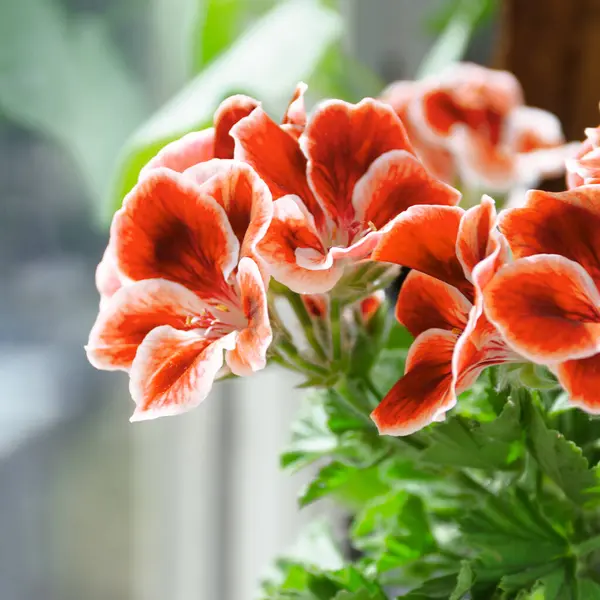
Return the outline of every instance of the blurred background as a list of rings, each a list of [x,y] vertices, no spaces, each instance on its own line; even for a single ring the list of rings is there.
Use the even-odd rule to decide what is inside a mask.
[[[557,113],[570,139],[581,139],[584,126],[598,123],[600,33],[600,4],[595,0],[339,0],[0,0],[0,600],[251,600],[270,560],[290,548],[303,525],[317,516],[338,528],[342,518],[322,507],[298,514],[295,498],[302,481],[278,472],[278,454],[286,444],[288,424],[299,400],[292,377],[273,368],[250,380],[221,383],[207,404],[185,417],[131,425],[126,376],[99,373],[87,364],[83,347],[98,307],[93,272],[105,247],[110,216],[136,178],[141,165],[170,139],[207,125],[217,104],[230,93],[243,92],[260,98],[271,112],[281,111],[298,79],[310,83],[309,103],[332,94],[350,101],[379,93],[386,82],[421,75],[460,57],[513,70],[522,81],[528,102]]]

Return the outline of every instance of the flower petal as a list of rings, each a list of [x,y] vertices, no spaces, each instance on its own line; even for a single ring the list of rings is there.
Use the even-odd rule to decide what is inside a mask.
[[[527,106],[520,106],[515,108],[508,114],[505,127],[505,144],[519,153],[528,153],[536,150],[558,146],[564,143],[564,137],[559,119],[553,113],[541,109]]]
[[[411,206],[424,204],[447,205],[457,205],[462,195],[457,190],[431,177],[416,157],[405,150],[396,150],[385,153],[374,160],[363,177],[356,184],[352,198],[356,220],[373,224],[376,229],[382,229],[393,219]]]
[[[163,326],[155,329],[147,336],[139,347],[131,369],[130,378],[130,392],[137,406],[130,421],[139,421],[180,414],[198,406],[208,395],[215,379],[223,364],[223,351],[232,349],[235,344],[235,332],[217,339],[205,339],[196,331],[180,331],[168,326]]]
[[[298,197],[286,196],[274,201],[274,214],[269,229],[257,246],[258,253],[275,279],[297,293],[307,293],[314,294],[327,292],[336,284],[342,274],[343,268],[324,264],[328,259],[327,250],[324,246],[311,215]],[[304,266],[298,265],[299,259]],[[319,262],[318,257],[322,257]]]
[[[129,369],[134,358],[138,347],[148,333],[158,326],[167,325],[180,330],[192,329],[191,319],[199,317],[207,307],[196,295],[179,284],[159,279],[136,282],[123,287],[106,301],[91,331],[86,350],[90,363],[97,368],[106,370]]]
[[[96,269],[95,275],[96,287],[101,296],[100,305],[101,306],[122,287],[123,283],[119,274],[113,248],[109,245],[105,251],[102,259]]]
[[[412,207],[407,210],[394,221],[392,226],[382,237],[372,256],[374,260],[394,263],[418,270],[456,287],[468,296],[472,296],[472,286],[466,279],[461,265],[456,254],[456,243],[463,210],[457,207],[426,205]]]
[[[381,434],[403,436],[411,434],[426,426],[453,407],[456,401],[452,383],[452,356],[457,336],[447,331],[432,329],[421,334],[412,345],[406,362],[406,373],[392,388],[373,412],[371,416]]]
[[[233,158],[234,152],[234,140],[230,133],[233,126],[243,118],[251,114],[253,110],[261,104],[258,101],[250,97],[239,94],[230,97],[224,100],[217,109],[214,115],[215,132],[214,141],[214,158]]]
[[[516,184],[518,171],[517,154],[504,146],[490,141],[487,135],[463,125],[455,125],[449,140],[449,146],[455,157],[460,177],[466,186],[473,189],[485,189],[503,192],[508,190]]]
[[[253,113],[239,122],[231,131],[231,135],[235,140],[235,158],[249,163],[270,189],[274,200],[286,195],[295,195],[300,197],[315,219],[317,225],[321,226],[324,218],[322,210],[309,187],[306,175],[306,159],[300,148],[298,141],[288,134],[263,111],[259,106]]]
[[[535,190],[528,193],[525,207],[505,211],[500,221],[500,229],[507,239],[515,258],[531,256],[537,254],[559,254],[581,264],[598,284],[600,280],[600,199],[600,186],[591,185],[579,187],[566,192],[554,193]]]
[[[308,86],[303,82],[299,82],[290,101],[282,120],[282,125],[285,130],[297,139],[303,133],[307,119],[304,100],[304,95]]]
[[[161,278],[177,282],[202,295],[212,297],[227,294],[225,282],[238,261],[239,243],[228,221],[225,211],[196,185],[184,176],[165,169],[156,169],[135,186],[128,196],[122,209],[115,215],[111,232],[119,269],[126,276],[133,280]]]
[[[460,334],[465,328],[472,305],[458,289],[446,283],[418,271],[411,271],[401,287],[396,306],[396,318],[402,324],[416,337],[425,331],[433,328],[447,330]]]
[[[557,375],[561,384],[569,394],[569,398],[571,403],[578,406],[585,411],[592,414],[600,414],[600,353],[589,357],[576,360],[571,360],[559,365],[557,369]]]
[[[352,200],[355,185],[379,156],[391,150],[400,150],[413,151],[402,123],[389,105],[368,98],[355,105],[337,100],[333,100],[322,103],[317,109],[306,127],[305,134],[301,141],[308,159],[308,179],[312,189],[326,211],[338,225],[350,224],[355,220]]]
[[[483,291],[487,316],[516,351],[535,362],[550,363],[589,356],[600,351],[600,295],[592,279],[580,265],[561,256],[553,255],[538,255],[533,257],[518,260],[502,268]]]
[[[214,146],[215,132],[214,127],[197,132],[191,132],[165,146],[142,168],[139,178],[141,179],[156,168],[165,167],[178,172],[182,172],[194,165],[214,158]]]
[[[462,217],[459,228],[456,246],[457,257],[463,267],[465,275],[472,282],[472,270],[492,252],[496,245],[493,233],[497,219],[494,200],[490,197],[484,194],[480,204],[473,207],[466,211]]]
[[[241,246],[240,256],[252,256],[257,242],[263,237],[267,230],[273,214],[273,204],[270,192],[265,184],[258,176],[253,169],[246,164],[236,160],[215,159],[211,161],[194,166],[186,171],[185,175],[202,185],[202,191],[216,200],[226,213],[230,224]]]
[[[226,360],[233,373],[239,376],[245,376],[262,369],[266,366],[266,352],[272,341],[272,332],[269,320],[266,293],[261,274],[256,264],[252,259],[245,257],[240,260],[237,275],[237,280],[239,285],[242,303],[242,309],[249,325],[238,333],[235,349],[227,351]]]

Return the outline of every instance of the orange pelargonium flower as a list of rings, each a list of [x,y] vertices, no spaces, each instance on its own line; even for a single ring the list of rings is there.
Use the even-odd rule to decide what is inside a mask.
[[[564,161],[571,152],[569,146],[561,146],[564,142],[560,124],[554,115],[542,110],[524,106],[521,88],[516,78],[508,72],[495,70],[469,63],[459,63],[448,68],[445,72],[418,82],[396,82],[385,91],[382,98],[391,104],[404,121],[418,155],[431,172],[451,183],[459,176],[469,187],[483,187],[504,191],[518,184],[532,184],[543,177],[558,174],[564,170]]]
[[[535,362],[552,366],[573,402],[589,412],[600,412],[600,253],[600,185],[585,185],[560,194],[530,190],[525,207],[506,211],[499,224],[517,260],[501,269],[484,292],[486,312],[511,346],[524,356]]]
[[[589,128],[585,130],[587,139],[581,145],[575,157],[571,159],[567,160],[567,179],[568,187],[571,188],[587,184],[600,184],[600,126],[593,128]]]
[[[496,215],[492,199],[484,197],[481,204],[466,211],[456,207],[432,206],[415,207],[408,210],[384,237],[373,254],[374,259],[401,264],[413,268],[402,287],[396,308],[396,317],[416,338],[408,354],[404,376],[395,384],[371,415],[381,433],[392,435],[408,435],[439,419],[456,404],[456,395],[469,387],[485,367],[510,362],[522,362],[522,358],[509,348],[483,313],[482,291],[507,257],[506,242],[495,229]]]
[[[431,177],[414,155],[402,123],[390,107],[371,99],[366,99],[355,105],[335,100],[322,103],[311,117],[298,141],[289,135],[259,107],[235,125],[231,132],[236,141],[235,156],[250,164],[268,185],[275,199],[273,222],[258,247],[259,253],[266,262],[273,277],[297,293],[323,293],[330,290],[342,275],[344,262],[367,259],[381,235],[395,218],[411,206],[418,204],[457,204],[460,193]]]
[[[125,199],[123,207],[114,217],[108,255],[103,261],[113,261],[122,286],[103,302],[99,316],[91,332],[87,350],[89,359],[98,369],[126,369],[130,374],[130,390],[137,407],[132,420],[139,420],[180,413],[198,405],[210,391],[214,379],[222,368],[225,349],[227,366],[237,375],[245,375],[265,367],[265,355],[272,338],[268,317],[264,278],[254,259],[255,246],[268,227],[272,213],[272,200],[269,190],[248,165],[236,161],[214,160],[180,174],[166,168],[156,168],[144,176]]]

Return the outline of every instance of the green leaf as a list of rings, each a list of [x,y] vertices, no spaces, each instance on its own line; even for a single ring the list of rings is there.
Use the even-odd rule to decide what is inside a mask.
[[[474,574],[470,564],[468,561],[463,561],[457,579],[456,587],[454,589],[449,599],[450,600],[461,600],[471,588],[474,582]]]
[[[439,599],[448,600],[456,588],[457,582],[457,574],[451,574],[428,580],[419,587],[400,597],[403,600],[435,600]]]
[[[528,588],[540,579],[552,578],[558,573],[564,579],[564,566],[563,561],[555,561],[545,564],[539,565],[508,575],[503,576],[498,587],[506,592],[516,592],[524,588]]]
[[[484,15],[486,10],[487,1],[477,0],[459,0],[443,31],[420,65],[418,72],[418,79],[438,73],[450,64],[461,60],[464,55],[475,29]]]
[[[104,21],[98,16],[68,19],[58,2],[51,0],[20,0],[0,2],[0,111],[14,122],[37,130],[60,144],[79,168],[91,199],[98,200],[106,197],[108,176],[115,168],[115,158],[125,139],[144,117],[146,102],[141,88],[119,54]]]
[[[210,126],[215,109],[224,98],[233,93],[245,93],[258,98],[271,110],[284,107],[298,81],[309,79],[320,59],[342,30],[340,19],[334,12],[320,5],[317,0],[289,0],[271,11],[261,19],[227,51],[223,53],[143,126],[129,141],[118,172],[110,207],[111,212],[120,206],[123,197],[136,182],[140,169],[162,146],[186,133]]]
[[[538,504],[533,502],[517,487],[496,497],[490,494],[488,500],[482,507],[472,510],[461,519],[461,528],[466,542],[479,550],[478,561],[489,575],[495,572],[498,577],[526,570],[538,565],[546,565],[565,556],[569,550],[566,541],[554,528],[540,511]]]
[[[401,491],[394,491],[385,496],[373,499],[356,517],[351,533],[351,537],[356,547],[365,553],[369,559],[375,562],[379,573],[398,568],[436,550],[436,545],[422,498]]]
[[[577,600],[600,600],[600,584],[593,581],[589,579],[583,579],[578,581],[578,591]]]
[[[318,473],[311,482],[307,484],[300,494],[299,499],[300,506],[303,507],[331,493],[343,485],[348,482],[354,471],[354,469],[337,461],[334,461],[320,469]]]
[[[567,497],[577,504],[583,506],[589,504],[596,503],[600,497],[599,482],[597,474],[589,468],[588,463],[582,453],[581,449],[558,432],[548,428],[535,401],[524,403],[524,421],[529,449],[543,472],[562,490]]]
[[[451,417],[447,422],[431,428],[429,432],[430,445],[421,455],[423,461],[443,465],[488,469],[508,469],[520,455],[520,440],[522,436],[520,421],[520,405],[509,400],[500,416],[493,421],[485,423],[467,420],[460,416]]]
[[[544,600],[571,600],[572,596],[569,589],[568,577],[566,572],[563,568],[562,570],[556,570],[541,578],[540,581],[544,594]]]
[[[314,391],[304,399],[299,416],[292,424],[291,442],[288,448],[281,456],[281,464],[283,468],[301,469],[322,457],[332,454],[338,448],[338,437],[330,431],[329,422],[330,417],[325,408],[328,392]]]

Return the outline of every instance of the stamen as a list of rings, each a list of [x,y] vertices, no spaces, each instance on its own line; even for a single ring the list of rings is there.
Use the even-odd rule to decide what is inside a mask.
[[[372,221],[368,221],[367,225],[371,231],[375,232],[378,230],[374,223]]]
[[[214,305],[216,309],[222,312],[229,312],[230,310],[228,306],[224,304],[221,303],[221,304]]]

